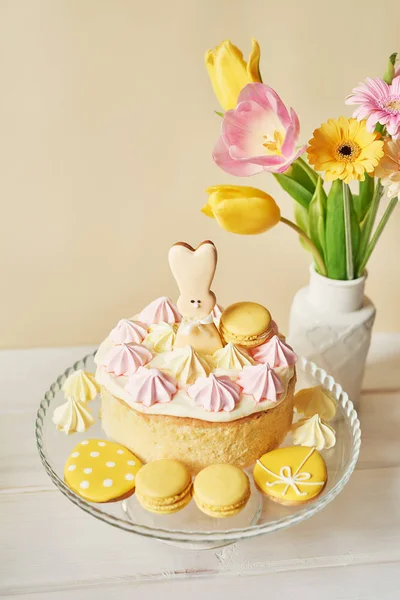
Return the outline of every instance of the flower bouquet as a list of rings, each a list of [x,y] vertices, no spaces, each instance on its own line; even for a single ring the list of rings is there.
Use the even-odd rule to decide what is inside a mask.
[[[214,218],[223,229],[238,234],[261,234],[281,222],[299,233],[301,244],[313,255],[314,269],[318,277],[339,283],[365,279],[365,270],[369,259],[397,203],[400,192],[400,69],[396,69],[397,54],[391,55],[383,78],[368,78],[345,99],[345,103],[357,106],[351,118],[330,119],[315,130],[307,145],[300,144],[300,120],[293,108],[287,108],[276,91],[262,81],[259,67],[260,45],[253,39],[251,54],[247,63],[239,49],[228,40],[206,53],[206,64],[213,88],[223,110],[217,113],[221,118],[221,133],[213,150],[213,160],[224,171],[237,177],[248,177],[266,171],[272,174],[281,186],[294,200],[294,222],[282,216],[274,199],[266,192],[254,187],[234,185],[216,185],[208,189],[208,201],[201,211]],[[337,342],[350,329],[346,326],[325,328],[325,334],[318,332],[326,340],[330,336],[332,340],[327,349],[337,353]],[[296,347],[310,358],[321,358],[322,341],[311,344],[309,350]],[[334,359],[326,361],[325,367],[335,372]],[[380,203],[386,203],[382,216],[377,220]],[[367,351],[363,347],[363,368]],[[356,309],[362,309],[362,296]],[[332,286],[327,297],[334,295]],[[329,190],[324,182],[330,182]]]

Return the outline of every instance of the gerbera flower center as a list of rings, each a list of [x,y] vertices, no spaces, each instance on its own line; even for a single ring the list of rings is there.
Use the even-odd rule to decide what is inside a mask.
[[[386,109],[387,109],[392,112],[399,113],[400,111],[400,98],[392,98],[386,105]]]
[[[335,154],[336,159],[342,162],[353,162],[357,159],[360,154],[361,150],[360,146],[352,140],[344,140],[336,147]]]
[[[266,150],[273,154],[283,155],[281,150],[284,140],[284,136],[279,130],[275,130],[272,136],[266,133],[263,137],[264,141],[262,145],[266,148]]]
[[[343,146],[339,149],[341,150],[339,150],[342,155],[348,156],[352,154],[352,150],[350,146],[346,145]]]

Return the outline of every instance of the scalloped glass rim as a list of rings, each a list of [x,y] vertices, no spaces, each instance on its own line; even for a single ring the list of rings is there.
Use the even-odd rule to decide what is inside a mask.
[[[249,538],[279,530],[291,526],[308,518],[320,511],[338,495],[348,481],[358,460],[361,442],[361,433],[359,420],[352,402],[339,384],[322,369],[304,358],[299,358],[298,364],[303,371],[317,380],[326,389],[332,392],[348,419],[352,436],[352,454],[346,469],[337,483],[327,494],[293,515],[287,516],[281,519],[263,524],[256,524],[245,528],[206,532],[174,530],[151,527],[140,525],[104,512],[81,498],[71,491],[53,469],[47,459],[42,438],[44,418],[50,403],[62,386],[65,380],[70,374],[79,369],[84,369],[88,360],[94,357],[95,351],[76,362],[69,368],[52,384],[42,400],[37,413],[35,431],[39,454],[46,471],[53,482],[69,500],[91,515],[111,525],[127,531],[151,538],[155,538],[171,542],[185,542],[190,543],[235,541],[241,539]]]

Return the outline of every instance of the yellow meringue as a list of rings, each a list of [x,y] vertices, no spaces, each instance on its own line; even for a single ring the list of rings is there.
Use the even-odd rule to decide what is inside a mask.
[[[240,370],[245,366],[256,365],[255,361],[247,354],[247,352],[237,347],[231,342],[230,342],[221,349],[216,351],[212,356],[212,362],[216,369],[231,370]]]
[[[153,368],[157,368],[171,375],[182,384],[192,384],[200,377],[206,377],[210,374],[211,370],[210,366],[206,359],[198,353],[190,346],[186,346],[182,348],[175,348],[173,351],[158,355],[149,363],[148,367]]]
[[[315,447],[318,451],[332,448],[336,442],[335,430],[320,418],[320,417],[317,413],[310,418],[300,420],[292,426],[293,443],[296,445],[311,447]]]
[[[99,392],[100,388],[95,379],[95,375],[81,369],[71,374],[63,384],[62,389],[66,397],[72,396],[76,400],[80,402],[86,402],[95,398]]]
[[[156,352],[160,353],[172,350],[175,342],[177,326],[164,322],[156,324],[150,326],[149,331],[143,343],[144,345],[148,346]]]
[[[94,424],[95,420],[83,403],[70,396],[66,403],[56,408],[53,414],[53,422],[58,430],[62,431],[68,435],[77,432],[82,433],[88,430],[90,426]]]

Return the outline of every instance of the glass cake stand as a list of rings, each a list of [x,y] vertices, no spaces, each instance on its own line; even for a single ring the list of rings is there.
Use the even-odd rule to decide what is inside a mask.
[[[99,417],[99,397],[92,401],[90,405],[97,422],[84,434],[75,434],[68,436],[56,430],[52,420],[53,409],[64,402],[61,387],[69,375],[80,368],[94,372],[93,355],[87,355],[69,368],[52,384],[41,402],[36,418],[36,436],[39,453],[43,464],[52,481],[69,500],[91,515],[111,525],[132,533],[156,539],[168,543],[194,549],[222,547],[239,540],[269,533],[291,526],[308,518],[321,510],[339,494],[351,476],[358,459],[361,439],[360,424],[352,403],[339,384],[313,363],[301,358],[297,364],[297,391],[303,388],[320,385],[331,392],[337,403],[337,412],[330,424],[335,428],[337,441],[333,449],[322,451],[328,470],[328,482],[323,492],[313,501],[302,506],[287,507],[268,500],[255,488],[250,468],[248,473],[252,486],[251,497],[244,510],[236,516],[220,519],[214,519],[202,513],[192,500],[182,511],[169,515],[156,515],[142,509],[134,494],[127,500],[102,504],[89,503],[77,495],[65,484],[63,476],[64,463],[75,445],[86,438],[104,438]],[[284,445],[292,444],[290,433],[286,439]]]

